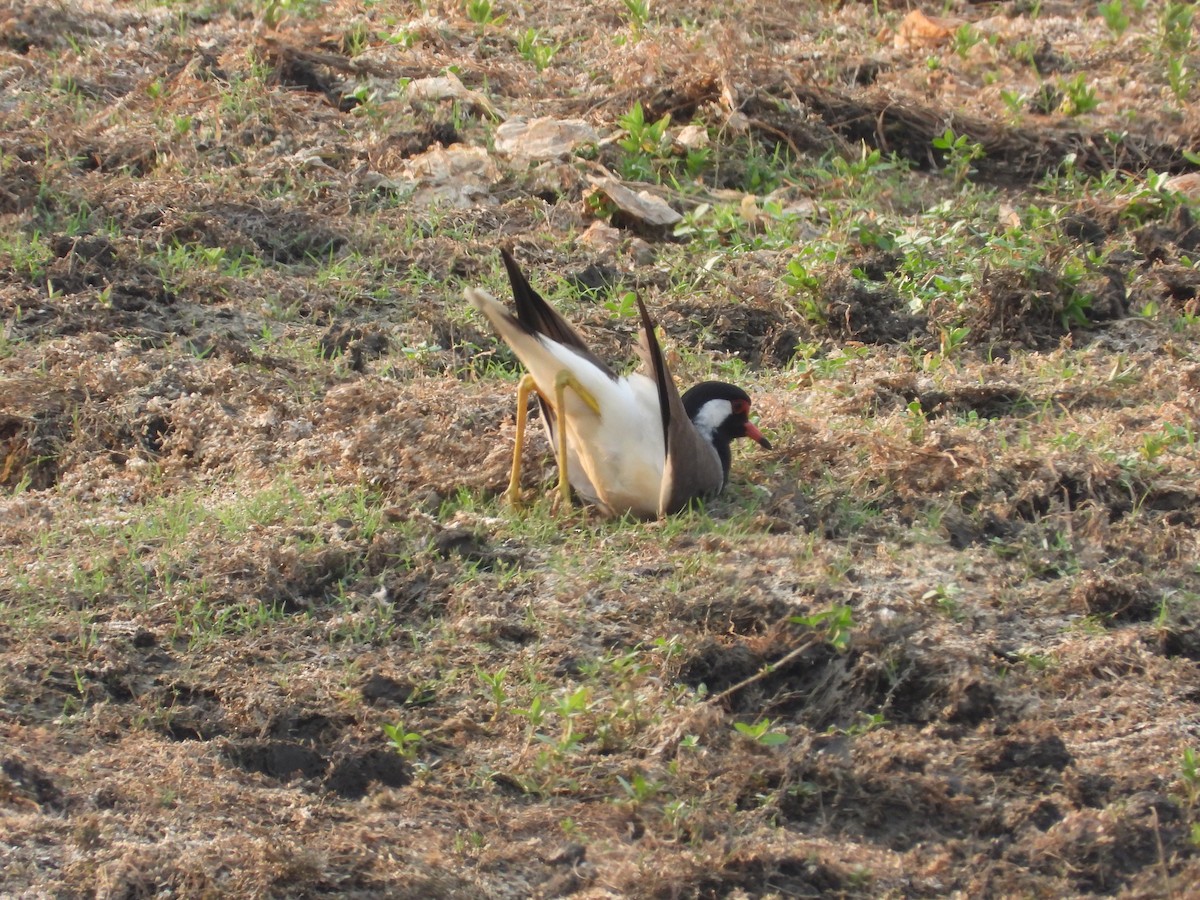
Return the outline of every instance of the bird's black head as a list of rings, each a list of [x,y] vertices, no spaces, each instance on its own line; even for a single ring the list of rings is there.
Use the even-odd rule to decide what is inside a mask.
[[[680,397],[690,419],[703,436],[711,442],[717,451],[727,477],[730,466],[730,444],[732,440],[743,437],[750,438],[766,449],[771,449],[770,443],[749,419],[751,401],[745,391],[732,384],[714,381],[707,381],[692,387]]]

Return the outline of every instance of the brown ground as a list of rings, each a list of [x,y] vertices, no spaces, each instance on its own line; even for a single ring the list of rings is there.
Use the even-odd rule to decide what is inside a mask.
[[[639,33],[622,3],[497,4],[506,21],[479,27],[455,3],[189,4],[10,1],[0,11],[0,894],[35,897],[249,897],[1196,896],[1199,777],[1182,760],[1200,741],[1197,458],[1200,368],[1194,204],[1125,192],[1130,178],[1189,172],[1200,133],[1194,111],[1167,89],[1158,42],[1164,4],[1151,2],[1118,42],[1086,4],[951,4],[991,40],[957,51],[946,34],[910,37],[889,5],[656,3]],[[530,273],[610,355],[629,352],[633,327],[565,283],[590,265],[609,266],[656,310],[682,382],[717,375],[744,383],[776,451],[738,449],[731,488],[706,511],[651,525],[552,515],[542,500],[521,516],[501,505],[512,439],[513,364],[460,300],[465,284],[501,285],[495,245],[513,243]],[[798,211],[792,246],[678,242],[629,220],[614,246],[585,244],[587,178],[621,159],[610,141],[569,161],[526,165],[497,155],[468,205],[426,205],[413,159],[439,143],[491,148],[499,116],[582,117],[607,136],[635,100],[676,126],[703,120],[717,139],[702,183],[659,192],[683,210],[703,201],[739,209],[758,160],[797,154],[774,198]],[[900,265],[894,251],[855,242],[824,264],[807,308],[779,280],[802,244],[886,219],[929,234],[938,201],[972,224],[1043,206],[1060,256],[989,261],[971,306],[912,309],[887,280]],[[985,147],[970,191],[953,182],[930,142],[950,124]],[[413,102],[396,86],[452,66],[473,96]],[[1083,73],[1100,103],[1075,117],[1038,92],[1039,74],[1053,84]],[[856,176],[831,160],[861,158],[861,141],[911,162],[912,174]],[[847,647],[797,618],[846,604],[854,617]],[[1067,264],[1092,250],[1081,281],[1091,296],[1086,323],[1071,317]],[[530,27],[561,49],[542,73],[519,54],[516,41]],[[526,460],[529,493],[545,492],[552,475],[540,436]],[[760,743],[733,729],[766,719],[779,744]],[[391,724],[420,737],[400,754],[382,732]],[[971,327],[962,349],[942,357],[948,327]],[[1048,181],[1070,153],[1081,187]],[[1002,91],[1035,98],[1015,115]]]

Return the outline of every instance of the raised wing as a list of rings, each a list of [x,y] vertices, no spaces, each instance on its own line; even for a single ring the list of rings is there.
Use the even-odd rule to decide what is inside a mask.
[[[724,482],[724,472],[717,451],[695,428],[686,412],[676,385],[668,369],[655,333],[655,326],[642,301],[637,298],[642,326],[641,351],[657,389],[666,456],[659,498],[659,515],[670,515],[680,510],[695,498],[713,496],[719,492]]]
[[[560,344],[570,347],[614,380],[618,377],[608,365],[591,351],[578,331],[544,300],[531,286],[509,251],[501,247],[500,251],[512,288],[517,314],[517,321],[529,332],[543,335]]]

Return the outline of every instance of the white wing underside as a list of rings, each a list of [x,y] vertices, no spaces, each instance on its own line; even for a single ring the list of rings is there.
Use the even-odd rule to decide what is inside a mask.
[[[657,388],[651,379],[638,372],[614,379],[569,347],[514,327],[507,311],[489,294],[480,290],[470,290],[467,297],[494,325],[530,373],[542,398],[553,408],[555,404],[555,382],[560,372],[567,370],[592,396],[602,412],[598,416],[569,386],[564,393],[564,410],[554,409],[558,426],[567,429],[567,473],[570,484],[581,497],[613,515],[632,514],[644,517],[658,516],[666,453]]]
[[[611,515],[630,513],[645,517],[657,516],[666,455],[657,390],[652,380],[638,372],[614,380],[569,348],[539,338],[549,357],[560,364],[549,377],[527,364],[540,393],[554,406],[554,381],[561,368],[568,368],[597,402],[602,413],[598,415],[569,387],[564,394],[565,415],[556,409],[557,424],[567,430],[567,478],[582,498],[599,506]]]

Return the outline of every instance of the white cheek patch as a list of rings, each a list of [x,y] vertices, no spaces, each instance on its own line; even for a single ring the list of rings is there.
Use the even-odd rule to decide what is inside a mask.
[[[701,407],[692,422],[705,439],[711,442],[716,431],[733,413],[732,404],[729,400],[719,399],[706,401]]]

